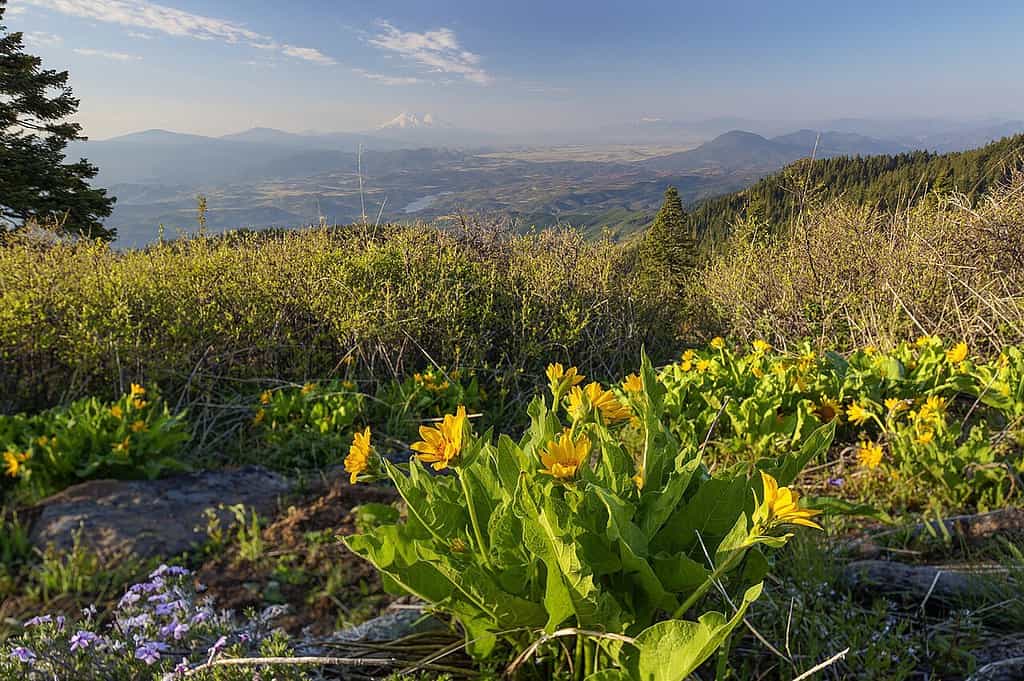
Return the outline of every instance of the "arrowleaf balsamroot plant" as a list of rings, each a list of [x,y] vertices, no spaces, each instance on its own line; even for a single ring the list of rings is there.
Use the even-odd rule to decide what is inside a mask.
[[[532,641],[567,628],[578,638],[574,674],[604,681],[642,679],[683,680],[728,639],[749,605],[760,595],[769,552],[787,543],[790,525],[814,526],[814,511],[799,507],[797,495],[786,487],[805,462],[827,450],[835,427],[824,425],[800,449],[758,463],[764,469],[754,475],[745,465],[709,473],[700,447],[677,437],[670,427],[666,389],[645,356],[640,374],[629,378],[622,391],[584,382],[576,368],[548,367],[551,400],[536,396],[528,407],[530,426],[518,442],[507,435],[475,434],[463,408],[434,427],[424,426],[408,465],[396,465],[380,458],[374,465],[395,483],[407,506],[406,518],[345,539],[347,546],[379,568],[389,589],[417,596],[439,611],[452,615],[465,630],[467,650],[482,659],[500,648],[529,655]],[[733,613],[701,612],[702,597],[717,584],[741,594]],[[542,675],[564,670],[564,658],[543,647]]]

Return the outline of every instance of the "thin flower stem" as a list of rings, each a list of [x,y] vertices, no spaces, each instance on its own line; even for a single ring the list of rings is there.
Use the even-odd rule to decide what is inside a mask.
[[[468,511],[479,551],[484,562],[487,567],[491,567],[488,548],[484,542],[476,512],[464,475],[464,471],[459,467],[458,474],[460,482],[466,501]]]

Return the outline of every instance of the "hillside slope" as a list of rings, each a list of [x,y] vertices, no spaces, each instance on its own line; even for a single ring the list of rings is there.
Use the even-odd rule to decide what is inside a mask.
[[[801,160],[743,190],[707,200],[697,205],[689,217],[698,233],[713,241],[724,236],[735,222],[754,216],[760,221],[777,227],[787,224],[797,213],[802,202],[842,197],[854,204],[874,206],[884,211],[916,203],[931,190],[956,191],[966,194],[972,201],[995,185],[1008,179],[1015,170],[1024,169],[1024,135],[1016,135],[971,151],[943,154],[922,151],[876,156],[840,156],[812,161]]]

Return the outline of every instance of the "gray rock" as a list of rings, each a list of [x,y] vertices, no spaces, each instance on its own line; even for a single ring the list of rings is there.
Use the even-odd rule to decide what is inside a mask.
[[[64,552],[71,548],[75,534],[81,527],[81,539],[84,546],[107,558],[133,554],[141,558],[174,556],[189,550],[205,541],[206,509],[224,505],[244,504],[263,516],[274,514],[280,496],[288,492],[289,485],[286,479],[259,466],[247,466],[237,469],[191,473],[157,480],[120,481],[114,480],[96,480],[73,486],[40,502],[32,511],[30,538],[35,547],[44,548],[49,545]],[[227,511],[220,511],[221,522],[226,526],[233,518]]]
[[[1024,657],[1014,657],[987,664],[970,677],[967,681],[1024,681]]]
[[[883,595],[920,606],[927,605],[946,607],[963,607],[985,596],[987,584],[980,575],[957,571],[957,566],[946,566],[942,567],[907,565],[892,561],[864,560],[851,563],[844,568],[840,577],[840,583],[853,591],[874,595]]]

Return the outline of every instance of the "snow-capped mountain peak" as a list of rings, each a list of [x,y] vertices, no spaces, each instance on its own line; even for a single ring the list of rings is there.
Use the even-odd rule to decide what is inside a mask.
[[[382,130],[393,129],[406,130],[411,129],[438,128],[451,127],[446,124],[438,120],[433,114],[429,113],[420,114],[404,112],[377,128]]]

